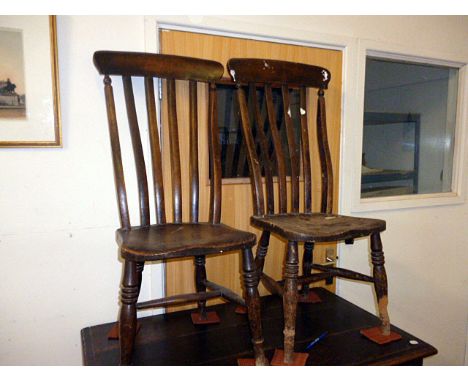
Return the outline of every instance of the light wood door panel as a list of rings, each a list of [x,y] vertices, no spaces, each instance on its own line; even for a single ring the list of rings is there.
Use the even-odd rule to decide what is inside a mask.
[[[161,53],[182,55],[220,61],[225,67],[224,77],[228,77],[226,66],[228,59],[236,57],[265,58],[292,61],[326,67],[331,73],[331,81],[326,94],[326,106],[329,141],[334,173],[334,184],[339,185],[338,178],[340,143],[342,71],[342,52],[340,51],[244,39],[170,30],[161,30],[160,35]],[[236,228],[253,232],[259,237],[260,231],[252,227],[249,222],[253,210],[250,185],[248,178],[242,182],[223,181],[222,192],[222,222]],[[240,274],[240,254],[232,253],[207,257],[207,269],[208,279],[242,293]],[[200,185],[200,221],[207,219],[209,203],[209,179],[206,116],[207,107],[200,96],[198,108],[199,119]],[[170,295],[195,291],[193,259],[166,262],[166,295]],[[315,130],[316,94],[311,92],[308,98],[312,105],[309,120],[313,191],[313,210],[318,212],[320,200],[320,169]],[[179,120],[181,160],[182,165],[188,162],[188,86],[177,83],[177,93],[178,115]],[[272,237],[265,265],[265,272],[276,279],[281,279],[286,244],[276,237]],[[163,132],[164,182],[170,188],[170,175],[168,145],[164,144],[164,138],[167,134],[167,114],[164,93],[163,96]],[[336,244],[318,244],[314,252],[314,261],[321,263],[325,261],[325,252],[327,248],[336,251]],[[185,181],[182,188],[184,200],[188,200],[188,181]],[[168,219],[172,214],[170,199],[166,197]],[[188,202],[183,207],[183,219],[188,220]],[[188,180],[188,166],[183,166],[182,179]],[[335,212],[338,201],[338,189],[335,185],[334,201]],[[206,88],[199,84],[201,92],[207,92]],[[260,293],[265,294],[266,290],[261,286]],[[334,291],[334,284],[326,287]],[[301,187],[301,204],[304,197]],[[302,245],[299,251],[302,258]],[[316,285],[324,285],[323,281]]]

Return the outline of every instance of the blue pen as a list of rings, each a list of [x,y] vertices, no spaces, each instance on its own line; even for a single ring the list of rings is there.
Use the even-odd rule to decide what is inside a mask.
[[[311,342],[310,342],[306,348],[306,350],[308,350],[310,349],[315,345],[321,340],[327,336],[328,334],[328,332],[326,331],[320,335],[315,339]]]

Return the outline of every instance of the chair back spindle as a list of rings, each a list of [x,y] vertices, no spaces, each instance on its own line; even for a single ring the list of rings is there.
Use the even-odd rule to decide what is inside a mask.
[[[317,135],[319,150],[322,173],[322,187],[321,210],[322,213],[332,213],[333,204],[333,178],[331,158],[328,142],[326,122],[326,113],[324,93],[323,89],[320,89],[318,93],[317,110]]]
[[[148,186],[146,171],[145,161],[142,146],[140,132],[138,123],[131,77],[127,76],[122,76],[127,115],[131,138],[135,161],[139,197],[140,225],[150,225],[149,205]]]
[[[310,152],[309,145],[309,137],[307,119],[307,96],[306,87],[300,87],[300,120],[301,124],[302,162],[303,169],[304,191],[304,212],[308,213],[312,212],[312,200],[311,193],[312,189],[311,172]]]
[[[167,79],[167,94],[169,136],[171,169],[171,176],[173,203],[173,223],[182,223],[182,195],[181,172],[180,159],[179,134],[177,116],[176,89],[175,80],[173,79]]]
[[[252,102],[249,102],[249,108],[253,110],[248,114],[254,116],[257,127],[256,131],[257,133],[257,140],[260,148],[264,171],[266,188],[265,186],[265,193],[267,209],[268,214],[274,213],[274,197],[273,174],[273,168],[271,159],[269,155],[268,142],[264,130],[264,122],[261,114],[260,105],[257,96],[256,88],[253,84],[249,84],[249,98]]]
[[[199,181],[198,158],[198,115],[197,84],[195,81],[190,81],[189,86],[189,103],[190,127],[190,148],[189,159],[190,157],[189,166],[190,190],[190,199],[191,203],[190,208],[190,222],[198,222],[199,216]]]
[[[274,108],[272,88],[270,84],[265,84],[265,97],[267,105],[267,109],[268,119],[276,157],[278,178],[279,202],[279,213],[287,213],[287,200],[286,177],[286,169],[285,156],[281,142],[280,134],[277,126],[275,108]]]
[[[155,203],[156,223],[161,224],[166,223],[164,195],[164,188],[162,168],[162,157],[160,147],[159,133],[158,128],[157,119],[153,77],[145,77],[145,93],[149,133],[151,152],[151,157]]]
[[[244,91],[240,89],[236,92],[239,106],[242,130],[243,131],[245,144],[248,152],[250,173],[254,203],[254,215],[265,215],[263,189],[260,162],[257,155],[255,144],[250,127],[250,120],[249,120],[247,103]]]
[[[209,221],[212,223],[219,223],[221,218],[221,201],[222,179],[222,174],[220,154],[220,147],[218,130],[217,109],[216,87],[214,83],[210,83],[209,90],[209,137],[208,141],[209,143],[211,160],[210,164],[211,168],[210,191],[210,212]]]
[[[289,95],[289,87],[286,85],[282,85],[283,113],[286,130],[291,172],[290,179],[291,177],[291,212],[299,212],[299,171],[298,167],[299,163],[299,145],[295,143],[294,128],[292,118],[292,114]]]
[[[139,200],[140,225],[145,226],[151,224],[146,166],[136,108],[132,81],[132,77],[144,77],[146,107],[155,203],[155,219],[157,224],[166,224],[165,200],[160,139],[158,129],[154,83],[154,78],[165,79],[167,91],[168,123],[169,135],[168,139],[171,165],[173,223],[182,223],[182,181],[176,94],[176,81],[187,81],[189,88],[189,183],[190,197],[189,222],[197,223],[199,219],[198,123],[198,108],[197,89],[198,83],[209,83],[208,127],[212,168],[209,222],[219,223],[221,215],[221,169],[219,161],[220,152],[216,116],[216,89],[215,82],[219,80],[224,72],[221,64],[213,61],[170,55],[127,52],[97,51],[94,55],[94,63],[99,72],[104,75],[105,94],[115,180],[121,225],[124,230],[131,227],[121,150],[112,82],[110,76],[122,77],[127,116],[136,170]]]
[[[260,116],[260,105],[257,89],[263,90],[269,129],[273,146],[273,154],[276,160],[276,169],[278,188],[278,213],[299,213],[301,208],[300,203],[300,178],[302,169],[304,200],[302,211],[306,213],[312,212],[312,182],[309,140],[307,96],[309,87],[318,89],[318,103],[316,125],[321,174],[321,194],[320,213],[331,213],[333,208],[333,172],[327,136],[324,90],[328,88],[331,73],[325,68],[309,65],[275,60],[253,59],[231,59],[228,63],[228,68],[237,86],[237,96],[241,118],[241,124],[248,153],[253,192],[255,215],[274,214],[272,170],[274,161],[269,156],[268,144],[266,140],[263,120]],[[286,132],[286,148],[283,147],[273,99],[273,88],[280,88],[283,108],[283,121]],[[298,120],[300,124],[298,134],[295,131],[291,94],[291,90],[297,90],[299,94]],[[290,172],[290,201],[289,210],[287,205],[288,195],[286,184],[286,172],[289,164]],[[251,122],[254,122],[260,155],[258,155],[254,141]],[[263,194],[262,167],[265,175],[265,198]],[[254,121],[250,121],[248,110],[253,110]],[[246,93],[247,86],[249,96],[247,100]]]

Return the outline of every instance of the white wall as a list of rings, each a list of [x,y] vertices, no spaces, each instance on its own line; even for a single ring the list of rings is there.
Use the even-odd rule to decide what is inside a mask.
[[[144,17],[58,17],[58,40],[63,139],[63,149],[0,149],[1,170],[0,207],[2,222],[0,229],[0,307],[0,364],[81,364],[80,329],[88,326],[117,319],[118,286],[120,278],[120,265],[118,261],[114,233],[118,221],[102,83],[92,63],[93,51],[100,49],[144,50]]]
[[[0,208],[3,223],[0,228],[0,283],[2,312],[0,316],[0,364],[81,364],[80,328],[116,320],[120,271],[114,237],[117,217],[101,80],[90,61],[96,49],[145,50],[145,41],[154,41],[154,36],[146,34],[144,17],[60,17],[58,18],[59,52],[64,149],[18,149],[0,150],[1,175]],[[390,287],[390,313],[394,323],[435,345],[441,354],[428,360],[428,364],[464,364],[468,294],[466,280],[468,237],[466,230],[468,207],[463,204],[446,207],[423,208],[361,214],[387,219],[388,229],[383,237]],[[313,16],[289,17],[166,17],[146,19],[150,29],[156,19],[168,22],[316,42],[349,42],[352,49],[356,48],[358,36],[383,41],[451,53],[462,51],[468,59],[466,40],[468,29],[466,18],[317,17]],[[371,287],[345,282],[338,285],[340,294],[374,313]],[[345,247],[340,264],[368,272],[367,243],[361,240],[352,247]],[[152,286],[147,277],[143,290],[143,298],[161,293],[154,281]],[[345,122],[344,137],[351,135],[361,126]],[[343,143],[343,166],[350,160],[346,139]],[[341,207],[343,213],[350,213],[348,200],[343,200]],[[356,64],[351,58],[345,71],[350,74]],[[341,191],[345,196],[348,190],[345,182]]]

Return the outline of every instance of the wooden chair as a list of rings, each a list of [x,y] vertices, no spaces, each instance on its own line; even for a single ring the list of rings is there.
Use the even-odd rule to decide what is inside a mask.
[[[230,59],[228,65],[231,75],[237,86],[237,97],[240,110],[242,128],[249,157],[249,165],[255,214],[251,217],[251,224],[262,229],[255,259],[261,280],[267,289],[283,296],[284,318],[284,351],[276,351],[272,364],[304,364],[308,354],[294,353],[296,309],[299,295],[308,293],[309,283],[334,277],[340,277],[374,283],[382,326],[362,333],[377,342],[396,340],[397,335],[390,332],[390,324],[387,309],[387,282],[380,233],[386,229],[385,221],[332,214],[333,179],[331,159],[328,145],[324,94],[331,76],[327,69],[309,65],[281,61],[257,59]],[[344,241],[351,243],[357,237],[370,236],[373,271],[373,277],[348,270],[313,263],[314,243]],[[321,173],[321,207],[319,213],[312,213],[311,167],[307,118],[308,111],[307,88],[318,88],[317,135]],[[288,242],[284,272],[284,280],[277,282],[262,272],[271,232]],[[273,99],[273,88],[281,88],[284,124],[286,131],[288,157],[283,151]],[[300,127],[299,140],[295,137],[290,100],[290,89],[296,89],[299,93],[298,123]],[[299,278],[298,242],[304,242],[303,273]],[[290,205],[287,205],[286,168],[289,160],[291,186]],[[301,168],[303,180],[304,203],[301,212],[299,195]],[[278,198],[275,209],[273,175],[277,175]],[[273,146],[270,154],[266,131],[271,138]],[[261,182],[264,173],[265,187]],[[263,97],[259,96],[256,92],[263,92]],[[300,294],[297,288],[303,286]],[[320,272],[312,274],[312,269]]]
[[[104,75],[104,87],[116,188],[121,227],[116,233],[120,254],[124,261],[121,289],[121,307],[119,321],[120,356],[122,365],[130,364],[137,330],[137,310],[198,301],[198,314],[192,314],[193,323],[205,323],[218,322],[215,312],[206,312],[206,299],[221,297],[247,306],[253,340],[256,363],[261,366],[267,362],[264,355],[257,286],[259,281],[254,262],[252,251],[256,238],[253,234],[231,228],[220,223],[221,211],[221,183],[220,154],[216,118],[216,82],[223,75],[223,66],[217,62],[169,55],[123,52],[97,51],[94,55],[94,63],[99,73]],[[194,257],[195,269],[196,293],[173,296],[145,302],[137,302],[141,285],[144,262],[149,261],[186,258]],[[113,90],[110,76],[118,76],[122,78],[128,120],[137,175],[140,225],[131,225],[125,183]],[[198,126],[197,103],[197,86],[199,82],[209,84],[208,116],[209,146],[211,165],[210,208],[208,222],[199,222]],[[190,143],[189,156],[190,222],[182,222],[182,185],[176,98],[176,80],[189,81],[189,118]],[[169,135],[166,140],[170,148],[173,218],[171,223],[166,220],[165,201],[160,143],[157,122],[153,77],[166,79]],[[243,280],[245,300],[228,289],[207,280],[205,266],[205,256],[240,249],[243,254]],[[150,215],[148,181],[132,85],[132,77],[143,77],[144,81],[152,166],[156,224],[151,224]]]

